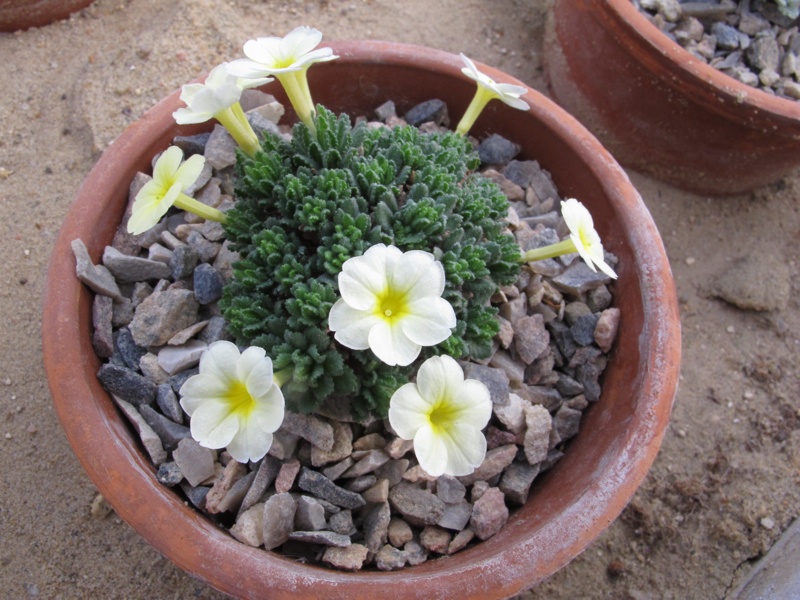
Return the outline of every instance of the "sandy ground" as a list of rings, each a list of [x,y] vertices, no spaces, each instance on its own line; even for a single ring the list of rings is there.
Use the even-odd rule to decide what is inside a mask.
[[[72,197],[102,149],[160,98],[224,60],[239,57],[242,42],[258,35],[284,33],[303,23],[322,29],[328,39],[373,38],[423,44],[467,55],[506,71],[544,92],[540,53],[547,0],[296,0],[178,0],[100,0],[67,21],[17,34],[0,34],[0,101],[2,120],[0,155],[0,341],[0,598],[219,599],[222,595],[186,575],[154,551],[114,515],[91,509],[97,493],[72,453],[52,408],[42,366],[39,331],[42,293],[51,246]],[[752,194],[714,199],[688,194],[631,173],[660,229],[671,260],[681,302],[684,337],[682,377],[672,422],[655,465],[624,515],[568,567],[520,598],[666,598],[723,598],[800,513],[798,470],[800,463],[800,397],[797,378],[800,311],[794,298],[786,309],[765,313],[741,311],[711,296],[711,284],[737,257],[754,256],[759,270],[778,285],[798,286],[798,241],[800,237],[800,178],[795,176]]]

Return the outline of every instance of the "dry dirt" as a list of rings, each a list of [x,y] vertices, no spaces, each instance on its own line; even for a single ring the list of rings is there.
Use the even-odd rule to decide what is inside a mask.
[[[42,293],[51,246],[72,196],[100,153],[130,123],[169,92],[224,60],[239,57],[242,42],[258,35],[282,34],[303,23],[322,29],[328,39],[372,38],[424,44],[469,56],[502,69],[544,92],[540,55],[547,0],[304,0],[180,0],[100,0],[67,21],[17,34],[0,34],[2,130],[0,141],[0,319],[0,541],[0,596],[8,598],[113,599],[223,598],[221,594],[186,575],[154,551],[112,513],[95,504],[96,491],[71,452],[51,405],[42,366],[39,332]],[[653,469],[622,516],[572,564],[520,598],[704,598],[723,598],[800,513],[800,397],[798,386],[800,312],[796,298],[800,233],[800,179],[797,175],[752,194],[714,199],[692,195],[631,173],[661,232],[671,260],[680,299],[683,328],[683,369],[672,421]],[[794,292],[787,308],[769,313],[744,312],[710,296],[711,284],[734,259],[752,254],[763,272],[777,274]]]

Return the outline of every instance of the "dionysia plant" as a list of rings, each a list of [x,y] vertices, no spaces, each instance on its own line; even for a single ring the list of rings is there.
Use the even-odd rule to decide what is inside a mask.
[[[334,407],[357,418],[387,418],[398,435],[412,441],[420,466],[431,475],[468,475],[484,461],[487,443],[483,433],[493,410],[486,385],[465,377],[460,362],[490,358],[500,322],[490,300],[501,287],[517,281],[522,263],[576,252],[593,269],[614,277],[588,211],[574,198],[562,204],[562,212],[571,234],[564,241],[520,255],[519,244],[507,228],[508,199],[496,184],[476,171],[481,163],[467,134],[487,102],[496,99],[518,109],[528,109],[523,87],[495,82],[463,54],[464,74],[476,82],[478,92],[455,131],[423,132],[412,126],[372,128],[314,105],[306,77],[310,65],[336,59],[330,48],[317,48],[322,36],[317,30],[301,26],[283,38],[263,37],[244,44],[245,58],[215,67],[203,83],[184,86],[181,100],[187,105],[173,114],[179,124],[218,120],[240,145],[236,170],[236,205],[224,214],[189,198],[184,192],[200,174],[204,160],[196,155],[183,162],[179,148],[169,148],[156,163],[153,180],[138,194],[127,229],[137,234],[156,224],[172,205],[222,223],[230,248],[240,255],[219,305],[242,352],[232,342],[213,343],[202,357],[199,374],[189,378],[180,390],[182,407],[191,417],[191,435],[206,448],[226,448],[236,461],[258,461],[269,449],[286,408],[299,413]],[[280,80],[299,118],[288,139],[266,131],[259,141],[238,104],[243,90],[274,79]]]

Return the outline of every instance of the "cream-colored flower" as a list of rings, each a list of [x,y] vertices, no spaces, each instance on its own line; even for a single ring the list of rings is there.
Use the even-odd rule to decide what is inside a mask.
[[[527,251],[520,257],[520,262],[528,262],[552,258],[566,254],[577,252],[590,268],[596,272],[598,268],[609,277],[616,279],[617,275],[614,271],[605,261],[603,246],[599,236],[594,227],[591,215],[584,205],[576,199],[569,199],[561,202],[562,215],[566,224],[570,231],[569,238],[548,246]]]
[[[246,42],[244,46],[244,53],[248,58],[235,60],[227,65],[228,71],[233,75],[244,78],[260,78],[274,75],[281,83],[299,118],[313,131],[315,130],[312,119],[315,111],[307,81],[306,72],[313,63],[333,60],[339,57],[333,54],[331,47],[315,49],[322,39],[322,33],[315,29],[301,25],[282,38],[273,36],[260,38]]]
[[[582,203],[573,198],[561,202],[562,215],[570,231],[570,238],[575,246],[576,250],[589,267],[595,272],[598,268],[611,278],[618,278],[613,269],[605,261],[603,246],[599,236],[594,227],[592,216]]]
[[[270,449],[273,439],[273,434],[280,426],[284,417],[284,400],[282,392],[273,379],[272,362],[263,349],[258,347],[250,347],[240,354],[236,345],[225,340],[212,343],[200,359],[199,374],[190,377],[180,388],[180,404],[191,418],[190,426],[192,437],[202,446],[213,449],[226,448],[232,457],[240,463],[260,460]]]
[[[270,82],[273,78],[243,79],[229,74],[226,67],[226,62],[212,69],[203,84],[187,84],[183,86],[180,98],[187,106],[177,110],[172,114],[178,124],[193,124],[205,122],[211,119],[216,119],[223,125],[242,148],[252,156],[259,147],[258,139],[248,122],[239,102],[244,89],[258,86]]]
[[[457,127],[455,131],[461,135],[466,135],[488,102],[493,99],[497,99],[514,108],[522,110],[529,110],[529,105],[519,97],[528,92],[527,88],[516,85],[496,82],[491,78],[478,70],[474,63],[462,53],[460,57],[466,66],[461,70],[464,74],[477,82],[478,88],[472,101]]]
[[[491,417],[492,405],[488,389],[481,381],[465,379],[462,369],[454,359],[448,356],[438,356],[426,360],[419,369],[415,383],[405,384],[396,391],[390,400],[389,417],[390,424],[401,438],[413,441],[414,451],[421,467],[432,476],[448,475],[461,476],[470,474],[482,463],[486,452],[486,440],[482,432]]]
[[[146,183],[138,193],[135,199],[127,226],[128,233],[138,235],[156,225],[173,204],[178,207],[209,220],[225,222],[225,214],[188,196],[182,192],[197,180],[204,166],[205,158],[199,155],[194,155],[182,163],[183,153],[177,146],[170,146],[158,159],[154,167],[152,180]]]
[[[348,259],[344,264],[338,280],[341,297],[334,305],[329,314],[329,327],[335,334],[335,339],[348,348],[359,350],[371,349],[382,361],[390,365],[407,366],[416,359],[423,346],[432,346],[447,339],[456,323],[455,313],[451,305],[441,297],[445,284],[444,268],[430,253],[416,250],[403,253],[397,247],[378,244],[371,247],[361,256]]]

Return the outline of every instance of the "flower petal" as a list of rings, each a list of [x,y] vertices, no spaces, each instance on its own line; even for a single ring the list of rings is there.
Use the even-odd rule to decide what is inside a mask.
[[[387,284],[383,274],[371,268],[363,262],[352,262],[348,269],[340,272],[338,276],[339,291],[342,298],[352,308],[365,311],[373,308],[377,302],[377,295]]]
[[[248,393],[254,398],[259,398],[267,394],[270,390],[273,384],[273,370],[271,358],[266,357],[264,349],[257,347],[250,347],[242,353],[238,366],[238,378],[245,383]]]
[[[281,44],[284,58],[292,57],[298,58],[314,49],[319,44],[322,39],[322,34],[319,30],[306,26],[298,26],[284,37]]]
[[[171,146],[161,154],[156,162],[153,173],[153,178],[157,183],[165,188],[169,188],[172,185],[174,176],[178,169],[183,158],[183,152],[178,146]]]
[[[407,383],[397,389],[391,397],[388,415],[391,426],[402,439],[412,440],[420,428],[429,424],[428,414],[431,409],[431,404],[419,392],[417,384]]]
[[[342,299],[338,299],[329,312],[329,328],[335,332],[335,339],[344,346],[356,350],[364,350],[369,348],[369,331],[381,320],[377,316],[352,308]]]
[[[424,346],[433,346],[449,338],[456,323],[456,317],[452,305],[441,297],[428,297],[409,303],[407,307],[409,313],[400,322],[403,331],[407,337],[415,343]]]
[[[179,393],[182,397],[181,404],[184,399],[188,399],[187,405],[193,406],[195,400],[200,401],[204,401],[208,399],[220,399],[230,392],[230,387],[229,382],[208,373],[200,373],[188,378],[180,388]],[[191,415],[195,409],[189,410],[187,407],[187,413]]]
[[[419,429],[414,437],[413,444],[414,451],[421,467],[431,476],[437,477],[445,473],[448,465],[448,457],[447,448],[442,437],[435,434],[430,426],[428,425]]]
[[[405,253],[393,264],[393,268],[389,276],[389,285],[398,290],[406,293],[410,300],[430,296],[441,296],[445,286],[445,276],[442,263],[435,260],[432,253],[414,250]]]
[[[272,73],[262,63],[248,58],[237,59],[227,64],[226,68],[229,73],[239,78],[249,79],[266,78]],[[245,43],[245,48],[248,46]]]
[[[219,401],[207,401],[197,408],[192,415],[190,426],[192,437],[205,447],[215,449],[224,448],[229,444],[239,430],[239,419],[237,415],[232,413],[227,403]]]
[[[199,367],[201,373],[206,373],[226,382],[233,382],[237,371],[237,367],[240,356],[239,348],[234,343],[227,341],[221,340],[211,344],[208,349],[201,357]]]
[[[284,419],[285,413],[285,400],[281,389],[274,382],[266,394],[256,399],[257,404],[251,415],[259,424],[262,430],[271,433],[277,431],[280,427]]]
[[[181,185],[181,191],[194,183],[200,175],[203,169],[205,162],[205,157],[201,155],[196,154],[187,159],[178,169],[175,175],[175,182],[180,183]]]
[[[213,118],[213,114],[207,113],[199,113],[188,108],[184,107],[178,109],[173,113],[173,117],[178,125],[203,123]]]
[[[432,405],[446,398],[458,398],[464,382],[464,374],[462,368],[452,357],[444,355],[432,357],[424,362],[420,367],[417,373],[417,384],[420,395]]]
[[[419,355],[422,347],[408,338],[403,331],[400,322],[390,324],[385,320],[377,318],[374,326],[370,329],[368,337],[369,347],[380,360],[391,366],[406,366],[412,363]]]
[[[461,476],[470,474],[482,463],[486,452],[486,439],[480,430],[466,424],[458,423],[453,425],[444,433],[440,436],[441,442],[445,449],[446,461],[445,473],[454,476]]]
[[[486,385],[479,381],[474,379],[466,379],[463,382],[458,393],[458,401],[459,409],[456,417],[459,424],[469,425],[480,431],[487,425],[491,417],[493,405],[491,401],[490,393]]]
[[[226,449],[233,459],[240,463],[254,462],[259,460],[265,456],[271,447],[273,440],[273,434],[261,431],[257,428],[248,425],[243,427],[227,445]]]

